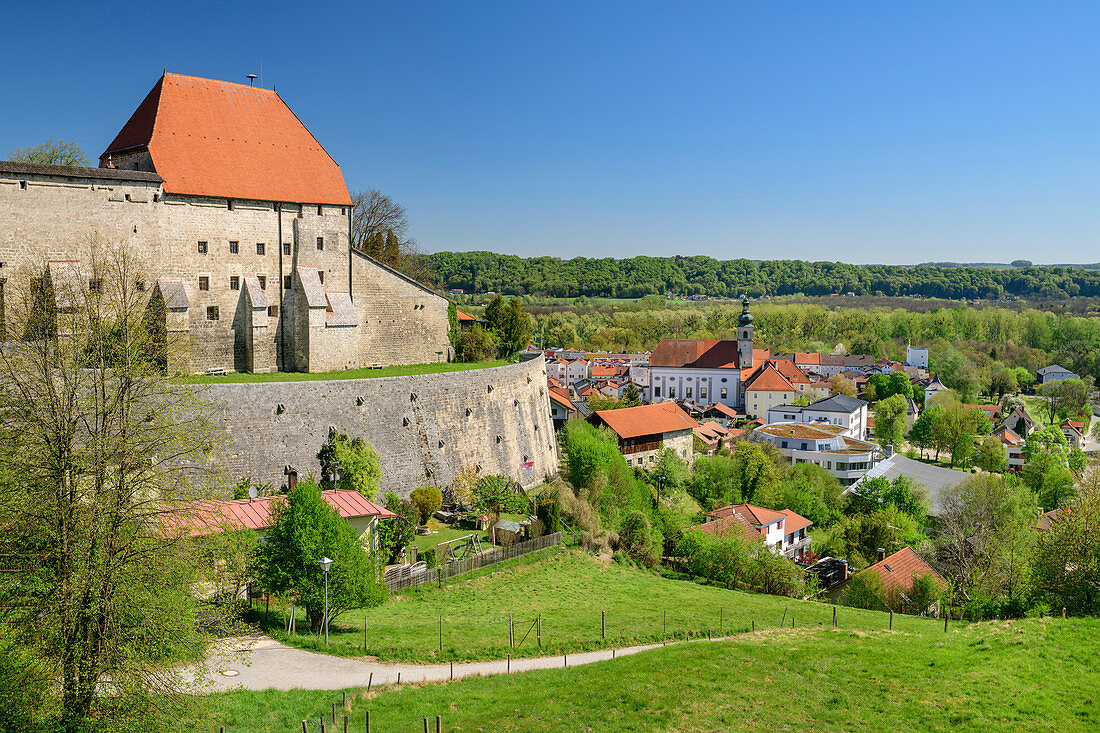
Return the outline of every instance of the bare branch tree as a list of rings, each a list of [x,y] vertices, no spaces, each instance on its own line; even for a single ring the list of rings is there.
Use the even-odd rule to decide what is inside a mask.
[[[170,384],[163,375],[148,323],[150,296],[143,283],[151,281],[126,248],[90,244],[84,271],[77,266],[18,273],[23,296],[10,305],[9,333],[32,336],[0,350],[0,527],[0,552],[10,558],[18,583],[0,587],[0,614],[28,646],[56,666],[47,688],[58,687],[64,727],[75,730],[89,717],[106,715],[122,706],[150,706],[141,712],[159,720],[156,710],[184,705],[183,678],[171,670],[170,659],[201,656],[204,641],[196,631],[191,590],[198,559],[189,536],[187,514],[209,478],[203,467],[216,435],[190,390]]]
[[[423,283],[433,283],[435,278],[428,262],[421,254],[417,241],[410,236],[407,210],[389,196],[376,189],[352,192],[352,246],[379,261]]]
[[[13,161],[40,164],[74,166],[90,166],[86,153],[75,142],[62,140],[55,141],[51,139],[41,144],[25,148],[12,150],[9,154],[9,159]]]

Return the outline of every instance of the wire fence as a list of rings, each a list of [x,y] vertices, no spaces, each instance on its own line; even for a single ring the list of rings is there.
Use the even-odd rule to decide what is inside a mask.
[[[448,563],[437,568],[429,568],[423,563],[391,569],[383,580],[391,593],[411,588],[442,583],[448,579],[454,577],[559,545],[562,541],[562,534],[560,531],[530,540],[493,548],[474,556]]]

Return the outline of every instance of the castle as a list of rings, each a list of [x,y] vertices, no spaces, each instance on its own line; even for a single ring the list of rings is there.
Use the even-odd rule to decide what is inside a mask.
[[[101,156],[98,168],[41,165],[0,161],[0,339],[5,338],[5,298],[19,297],[17,290],[37,282],[59,310],[75,306],[62,290],[82,292],[101,286],[89,268],[93,241],[123,244],[147,264],[151,279],[136,286],[146,289],[173,347],[167,352],[167,369],[174,373],[237,371],[328,371],[367,366],[445,361],[451,356],[446,299],[351,247],[352,202],[339,167],[274,90],[165,72]]]

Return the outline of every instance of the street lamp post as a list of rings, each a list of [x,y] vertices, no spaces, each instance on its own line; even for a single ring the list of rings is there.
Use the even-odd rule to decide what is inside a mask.
[[[329,642],[329,636],[328,605],[329,601],[328,586],[328,575],[333,561],[326,556],[317,563],[324,573],[325,581],[325,600],[323,621],[326,646]]]

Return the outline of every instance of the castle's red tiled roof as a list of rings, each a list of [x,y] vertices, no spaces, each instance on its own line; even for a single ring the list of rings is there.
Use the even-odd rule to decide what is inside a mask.
[[[103,166],[108,155],[147,149],[167,192],[187,195],[348,206],[352,203],[340,168],[275,91],[233,83],[168,73],[162,76],[100,158]]]
[[[620,409],[598,411],[592,416],[609,427],[621,438],[631,438],[689,430],[699,427],[699,423],[694,420],[674,402],[661,403]]]

